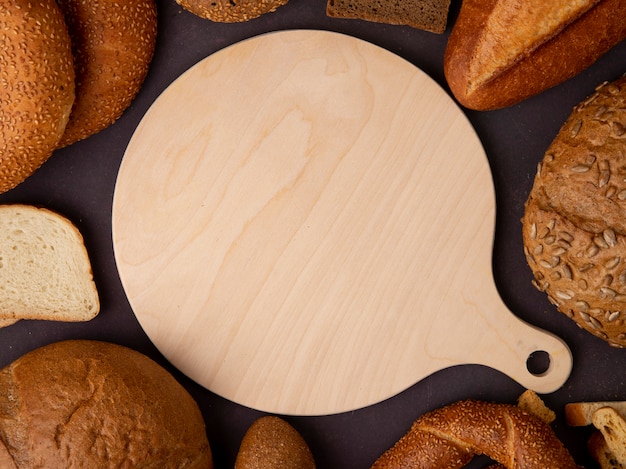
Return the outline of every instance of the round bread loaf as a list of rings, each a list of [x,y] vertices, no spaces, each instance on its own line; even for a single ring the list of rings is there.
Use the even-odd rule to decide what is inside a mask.
[[[13,0],[3,2],[0,19],[0,104],[0,193],[10,190],[28,177],[51,156],[65,130],[74,100],[74,71],[70,40],[62,14],[54,0]]]
[[[0,461],[12,460],[16,467],[78,467],[101,468],[139,467],[212,468],[212,459],[203,419],[197,404],[181,385],[164,369],[144,355],[124,347],[99,341],[71,340],[45,346],[24,355],[0,371]]]
[[[286,4],[288,0],[176,0],[184,9],[200,17],[217,22],[233,23],[234,22],[244,22],[258,17],[266,13],[273,12],[279,7]]]
[[[601,85],[592,96],[575,108],[548,149],[539,167],[525,207],[522,230],[526,259],[533,272],[535,286],[545,293],[558,310],[573,319],[581,327],[617,347],[626,347],[626,76],[614,82]]]
[[[71,38],[76,76],[76,100],[59,147],[63,147],[88,137],[106,128],[115,122],[132,103],[144,82],[155,50],[157,30],[157,11],[155,0],[58,0]]]

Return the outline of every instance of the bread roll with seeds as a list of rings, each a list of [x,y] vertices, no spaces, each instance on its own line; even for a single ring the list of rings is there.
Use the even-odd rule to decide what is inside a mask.
[[[408,433],[374,463],[373,469],[394,469],[416,467],[421,469],[462,468],[476,455],[481,454],[487,455],[508,469],[578,469],[574,460],[546,422],[514,405],[484,402],[475,400],[463,400],[430,412],[417,419]]]
[[[145,80],[155,49],[157,30],[157,13],[155,0],[58,0],[70,34],[76,74],[76,98],[67,127],[58,147],[63,147],[88,137],[108,127],[118,119],[134,100]]]
[[[522,230],[526,259],[533,272],[535,286],[546,293],[557,309],[575,321],[581,327],[616,347],[626,347],[626,75],[612,83],[606,83],[598,87],[595,93],[575,108],[548,149],[540,164],[525,207]]]
[[[218,22],[230,23],[239,22],[244,22],[258,17],[264,14],[269,13],[286,4],[289,0],[176,0],[178,4],[191,13],[203,18]]]
[[[0,17],[0,81],[2,85],[0,92],[0,156],[0,193],[10,190],[25,180],[51,156],[65,130],[74,100],[74,71],[70,40],[64,20],[55,0],[4,0]]]

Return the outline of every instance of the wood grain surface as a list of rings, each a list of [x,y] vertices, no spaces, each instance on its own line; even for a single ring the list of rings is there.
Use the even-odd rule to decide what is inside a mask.
[[[323,31],[292,30],[266,34],[234,44],[207,57],[174,81],[149,109],[134,134],[122,161],[113,199],[113,246],[121,280],[135,315],[155,346],[183,373],[215,393],[247,407],[280,414],[323,415],[364,407],[395,395],[435,371],[458,364],[474,363],[496,368],[528,388],[547,393],[562,387],[572,368],[572,355],[561,339],[520,321],[501,301],[491,274],[496,200],[489,165],[480,142],[466,118],[444,91],[419,69],[390,52],[354,37]],[[543,374],[528,372],[527,358],[538,349],[548,352],[551,364]]]

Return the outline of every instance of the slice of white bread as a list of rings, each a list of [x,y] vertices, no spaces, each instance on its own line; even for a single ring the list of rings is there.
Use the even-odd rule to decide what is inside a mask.
[[[565,415],[566,421],[569,426],[585,426],[593,424],[593,414],[599,409],[605,407],[610,407],[614,409],[623,416],[626,417],[626,401],[599,401],[593,402],[579,402],[569,403],[565,405]]]
[[[625,466],[618,461],[609,448],[601,432],[599,431],[594,431],[589,438],[588,443],[588,449],[591,456],[598,464],[601,469],[625,469]]]
[[[612,407],[607,406],[596,410],[593,414],[593,424],[602,434],[608,448],[619,464],[626,465],[626,421],[618,411]]]
[[[0,321],[6,325],[18,319],[34,319],[68,321],[87,321],[96,316],[100,309],[99,297],[93,278],[91,265],[82,235],[73,223],[58,213],[42,208],[19,204],[0,205]]]

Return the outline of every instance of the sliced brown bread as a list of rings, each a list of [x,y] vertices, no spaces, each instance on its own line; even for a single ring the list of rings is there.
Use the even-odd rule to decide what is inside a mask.
[[[336,18],[359,19],[367,21],[397,25],[404,25],[436,33],[443,33],[446,28],[450,4],[450,0],[408,0],[404,1],[392,0],[327,0],[327,16]]]
[[[80,232],[68,219],[53,211],[28,205],[12,204],[0,206],[0,291],[0,321],[5,324],[18,319],[38,319],[68,321],[86,321],[96,316],[100,308],[98,293],[93,279],[90,261]]]

